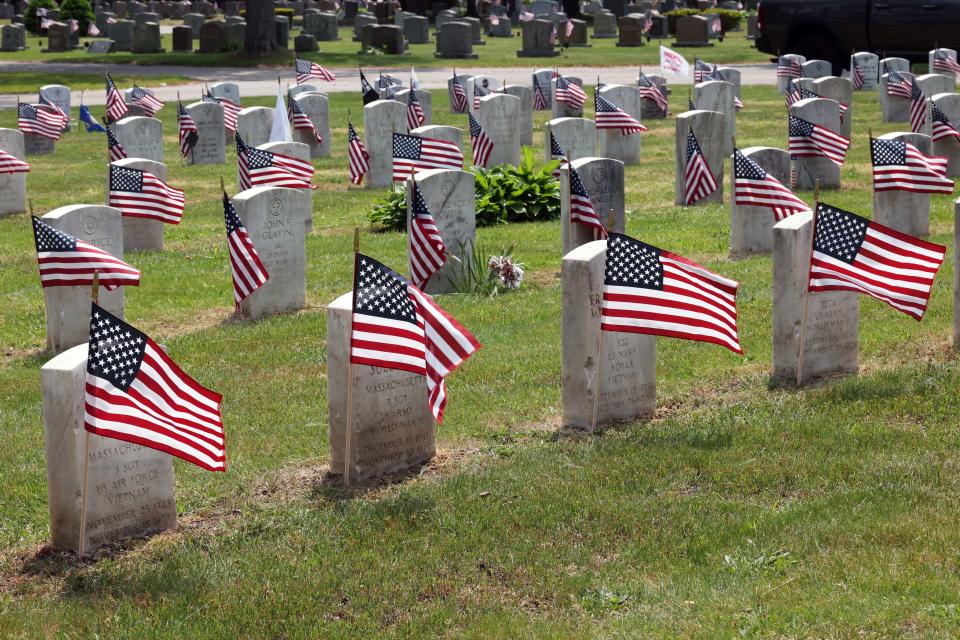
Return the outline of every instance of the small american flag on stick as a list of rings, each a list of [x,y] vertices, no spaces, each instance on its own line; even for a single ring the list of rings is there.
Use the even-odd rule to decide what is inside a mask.
[[[739,283],[721,276],[692,261],[622,234],[613,233],[607,240],[607,250],[601,321],[602,330],[653,335],[714,343],[725,347],[738,354],[744,353],[738,337],[736,298]]]
[[[223,203],[228,247],[230,258],[235,306],[239,309],[240,303],[254,291],[266,282],[269,276],[259,257],[255,247],[228,196],[224,192]]]
[[[15,156],[5,151],[0,150],[0,174],[26,173],[30,171],[30,165],[24,161],[20,160]]]
[[[62,109],[44,96],[41,92],[38,97],[38,103],[40,106],[52,111],[57,114],[61,122],[61,130],[67,130],[69,123],[69,119]]]
[[[311,183],[314,173],[314,167],[310,162],[282,154],[253,148],[246,144],[238,133],[236,137],[240,187],[244,190],[257,186],[271,186],[303,189],[316,189]]]
[[[149,172],[110,164],[109,168],[110,174],[108,204],[121,210],[123,216],[152,219],[171,224],[179,224],[182,218],[185,204],[184,192],[170,186]]]
[[[202,99],[203,102],[208,102],[220,104],[223,108],[224,112],[224,125],[227,132],[232,133],[236,133],[237,128],[238,114],[242,110],[240,106],[225,98],[215,97],[209,94],[205,94]]]
[[[289,103],[289,115],[291,123],[294,129],[304,131],[313,138],[317,144],[323,144],[323,139],[313,122],[304,110],[298,99],[294,96]]]
[[[453,100],[454,113],[463,113],[467,111],[468,102],[464,87],[460,79],[456,74],[454,69],[454,74],[452,82]]]
[[[424,125],[426,120],[424,111],[416,95],[415,90],[411,88],[408,92],[407,119],[408,133],[414,129]]]
[[[59,115],[55,112],[39,105],[20,103],[18,107],[18,127],[21,132],[36,135],[57,141],[61,138],[62,126],[62,121]]]
[[[490,90],[474,81],[473,86],[473,108],[475,111],[479,109],[480,103],[480,98],[487,96],[491,94]]]
[[[794,116],[789,116],[789,151],[792,157],[826,157],[838,166],[843,166],[847,150],[850,144],[848,139],[825,128]]]
[[[297,58],[295,60],[296,84],[304,84],[308,82],[312,79],[315,79],[326,82],[336,82],[335,75],[321,66],[311,61]]]
[[[472,165],[486,168],[494,145],[481,126],[476,117],[472,114],[468,113],[469,125],[471,138],[472,154]]]
[[[563,76],[558,74],[556,78],[556,90],[555,92],[556,100],[567,104],[574,109],[581,109],[586,101],[587,95],[581,87],[571,81],[569,81]]]
[[[148,336],[105,310],[94,301],[92,305],[85,396],[85,429],[89,432],[163,451],[211,471],[225,471],[225,439],[220,409],[222,396],[203,387],[188,375]]]
[[[685,205],[692,205],[713,193],[717,190],[718,185],[694,134],[692,129],[688,131],[687,142],[687,152],[685,172]]]
[[[852,79],[852,86],[854,90],[862,90],[865,84],[865,79],[863,71],[855,56],[852,59],[852,69],[851,73]]]
[[[634,118],[599,94],[599,89],[595,95],[596,130],[610,129],[618,130],[624,135],[646,132],[647,128]]]
[[[438,228],[418,185],[413,181],[413,189],[409,238],[410,267],[411,279],[414,285],[422,289],[433,274],[441,268],[446,260],[446,249]]]
[[[793,214],[810,210],[809,206],[774,177],[764,170],[753,160],[745,155],[737,148],[734,154],[734,200],[737,205],[763,207],[771,209],[777,222]]]
[[[561,174],[560,171],[562,167],[567,165],[568,161],[565,152],[559,144],[552,131],[549,131],[549,135],[551,150],[551,160],[556,160],[560,162],[557,167],[553,172],[553,177],[559,179]]]
[[[536,75],[534,75],[533,80],[534,106],[534,111],[542,111],[547,109],[547,101],[541,85]]]
[[[912,90],[913,82],[905,77],[897,70],[890,70],[887,75],[887,87],[886,91],[889,96],[894,96],[912,100]]]
[[[393,181],[403,181],[419,171],[431,169],[455,169],[459,170],[463,168],[463,154],[455,143],[437,139],[393,133]]]
[[[32,216],[34,236],[42,287],[92,285],[94,278],[94,273],[98,273],[99,283],[110,291],[122,285],[139,286],[141,273],[136,269],[122,260],[99,248],[82,241],[45,223],[39,218]]]
[[[953,123],[938,106],[935,102],[931,102],[932,126],[932,137],[933,141],[940,141],[952,137],[956,138],[960,141],[960,132]]]
[[[946,73],[953,75],[960,73],[960,66],[955,57],[950,55],[950,53],[938,47],[934,52],[932,70],[933,72]]]
[[[668,101],[657,85],[644,74],[641,71],[638,80],[638,84],[641,100],[645,99],[653,101],[658,107],[662,111],[666,114],[668,107]]]
[[[348,121],[348,159],[349,163],[350,179],[353,184],[360,184],[364,176],[369,169],[369,155],[362,141],[357,134],[352,124],[352,122]]]
[[[926,122],[926,98],[915,79],[911,82],[911,102],[910,113],[911,131],[915,133],[922,133]]]
[[[119,160],[127,158],[128,156],[123,147],[109,128],[106,128],[107,137],[106,135],[107,142],[109,162],[113,162]]]
[[[694,83],[700,83],[705,81],[712,72],[714,66],[696,57],[694,67]]]
[[[570,193],[570,221],[593,229],[595,237],[603,238],[607,236],[607,231],[594,207],[580,175],[572,165],[568,165],[569,171]]]
[[[923,154],[913,145],[905,141],[871,138],[874,186],[874,191],[892,191],[896,190],[923,193],[953,194],[954,184],[947,176],[948,159],[944,157],[930,157]]]
[[[109,74],[106,74],[106,108],[108,121],[114,122],[124,117],[129,111],[122,95],[114,83]]]
[[[131,97],[131,103],[142,108],[147,117],[154,117],[159,110],[163,108],[164,103],[158,99],[146,90],[134,85],[130,95]]]
[[[823,203],[818,203],[815,213],[815,228],[809,278],[809,291],[851,291],[865,294],[887,303],[919,321],[923,316],[928,304],[934,278],[944,258],[946,248],[905,234],[857,215]]]
[[[780,56],[778,60],[776,73],[777,77],[788,78],[797,78],[802,77],[802,68],[798,60],[794,58],[789,58],[785,56]]]
[[[197,142],[199,137],[199,131],[195,121],[187,111],[182,103],[178,101],[178,119],[180,150],[181,156],[185,158],[190,154]]]

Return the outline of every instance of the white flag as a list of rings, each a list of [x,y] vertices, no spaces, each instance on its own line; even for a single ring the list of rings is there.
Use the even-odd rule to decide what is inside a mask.
[[[410,86],[411,90],[419,90],[421,87],[420,83],[415,73],[413,66],[411,66],[410,75]]]
[[[269,142],[292,142],[292,136],[289,124],[286,106],[279,86],[278,84],[278,92],[276,106],[270,134]]]
[[[690,65],[683,56],[672,50],[660,44],[661,75],[665,77],[671,77],[684,80],[690,80]]]

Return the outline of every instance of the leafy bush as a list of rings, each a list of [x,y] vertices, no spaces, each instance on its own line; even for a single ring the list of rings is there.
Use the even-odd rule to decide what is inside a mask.
[[[36,8],[57,9],[58,5],[52,0],[30,0],[24,15],[24,20],[25,28],[31,33],[36,34],[40,33],[40,21],[36,14]]]
[[[519,166],[500,165],[489,169],[473,168],[469,171],[475,174],[476,221],[477,227],[512,222],[551,220],[558,218],[560,213],[559,184],[552,174],[558,163],[554,160],[538,170],[535,166],[533,149],[524,146]],[[406,205],[404,191],[392,193],[374,207],[368,215],[369,222],[381,230],[402,231],[406,229]]]
[[[95,15],[91,7],[89,0],[64,0],[60,7],[60,15],[61,21],[66,22],[71,19],[77,19],[79,27],[78,34],[82,35],[86,35],[90,24],[95,23]]]
[[[696,9],[686,8],[670,11],[665,14],[668,19],[668,30],[671,35],[676,35],[676,22],[679,17],[697,15],[714,14],[720,16],[722,29],[725,33],[735,28],[741,21],[744,14],[739,11],[726,9],[714,8],[703,11]]]

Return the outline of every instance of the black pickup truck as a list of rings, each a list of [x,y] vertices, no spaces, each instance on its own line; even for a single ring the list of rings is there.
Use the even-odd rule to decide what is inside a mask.
[[[811,59],[821,59],[833,62],[835,75],[847,66],[851,51],[871,51],[880,55],[904,57],[912,62],[926,62],[928,51],[936,46],[960,49],[960,0],[761,0],[758,10],[758,27],[760,34],[756,42],[758,50],[775,55],[779,53],[796,53]]]

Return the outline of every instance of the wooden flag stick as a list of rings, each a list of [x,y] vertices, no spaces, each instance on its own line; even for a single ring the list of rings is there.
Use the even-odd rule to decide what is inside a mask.
[[[352,351],[351,345],[352,341],[353,307],[354,303],[352,299],[350,318],[348,340],[347,398],[346,407],[346,424],[344,440],[344,466],[343,471],[344,487],[350,487],[350,481],[352,461],[352,453],[351,449],[353,421],[353,389],[354,385],[353,374]],[[356,256],[359,252],[360,244],[360,227],[355,227],[353,249],[356,265]],[[353,296],[357,296],[354,285],[353,290]]]
[[[90,432],[84,429],[84,448],[81,493],[81,508],[79,528],[78,553],[78,560],[85,555],[86,547],[87,493],[90,447]],[[91,287],[91,298],[93,303],[97,303],[99,298],[99,271],[95,269]]]
[[[223,176],[221,174],[220,179],[220,184],[222,192],[226,195],[225,185],[225,181]]]
[[[796,383],[798,387],[801,385],[804,361],[807,320],[808,303],[809,299],[809,266],[808,266],[805,286],[801,320],[799,351],[798,355],[797,378]],[[819,201],[820,191],[820,181],[818,178],[815,183],[815,197],[813,211],[811,236],[810,249],[808,253],[808,260],[812,261],[812,256],[816,232],[817,209]]]

